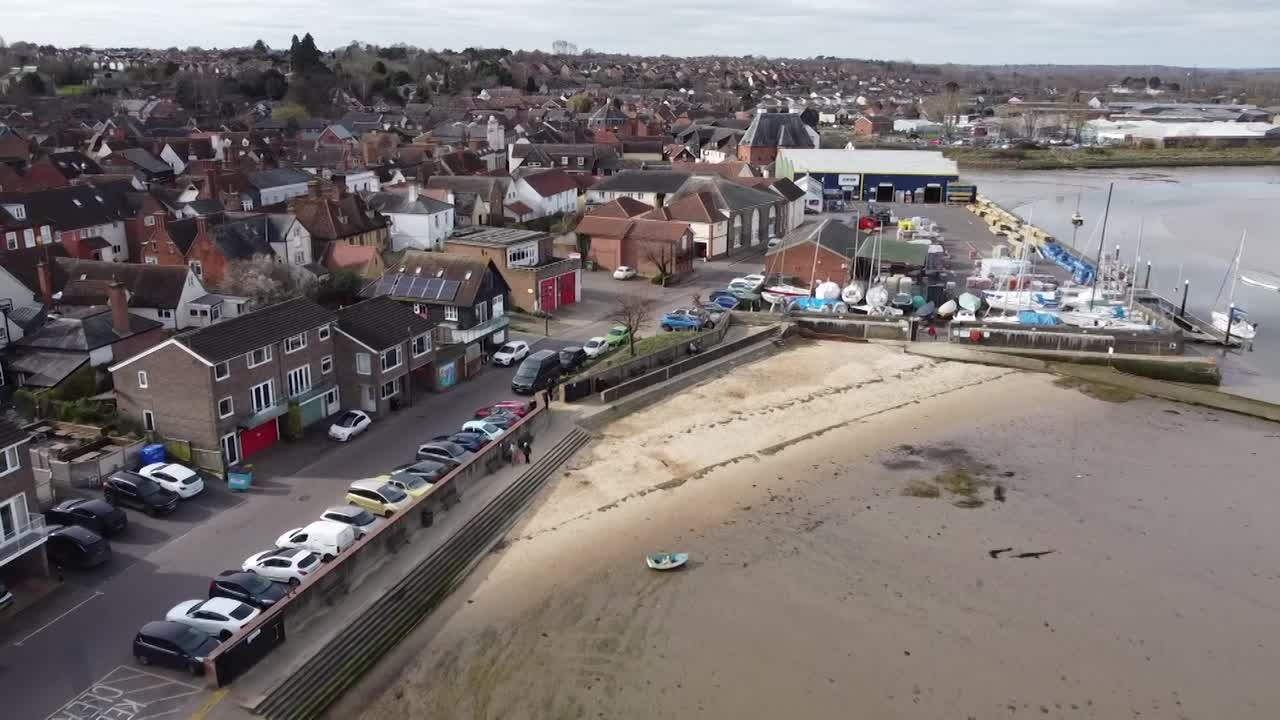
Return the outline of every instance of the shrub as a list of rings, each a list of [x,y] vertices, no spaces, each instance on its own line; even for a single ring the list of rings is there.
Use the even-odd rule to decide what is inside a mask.
[[[302,409],[300,405],[291,403],[288,410],[287,419],[285,426],[285,435],[287,439],[295,441],[302,439],[304,429],[303,424]]]

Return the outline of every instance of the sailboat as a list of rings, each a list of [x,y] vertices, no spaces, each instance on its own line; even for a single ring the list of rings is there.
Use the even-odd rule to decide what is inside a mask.
[[[1229,271],[1231,285],[1228,301],[1228,308],[1226,312],[1215,310],[1211,311],[1211,318],[1214,328],[1232,338],[1238,338],[1242,340],[1253,340],[1256,335],[1256,327],[1247,320],[1247,314],[1244,309],[1234,307],[1234,296],[1240,273],[1240,264],[1247,232],[1242,230],[1241,240]]]

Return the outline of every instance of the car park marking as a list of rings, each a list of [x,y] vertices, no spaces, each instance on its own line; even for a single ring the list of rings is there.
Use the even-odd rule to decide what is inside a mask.
[[[82,606],[92,600],[105,594],[100,591],[95,591],[92,595],[78,603],[28,635],[13,643],[16,647],[22,647],[25,642],[56,623]]]
[[[95,720],[99,718],[111,718],[115,720],[146,720],[186,712],[192,701],[205,690],[201,686],[176,680],[151,672],[127,666],[118,666],[49,716],[46,720]]]

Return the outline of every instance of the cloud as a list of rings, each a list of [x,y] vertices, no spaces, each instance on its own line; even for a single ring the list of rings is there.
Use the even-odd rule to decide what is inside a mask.
[[[477,46],[547,50],[555,39],[567,39],[582,48],[643,54],[761,54],[778,57],[835,56],[964,63],[1149,64],[1211,67],[1276,65],[1273,34],[1280,25],[1280,3],[1273,0],[1023,0],[1015,5],[984,0],[790,0],[686,0],[668,5],[605,5],[547,0],[466,0],[452,5],[403,0],[368,0],[356,5],[328,0],[226,0],[200,7],[160,0],[123,0],[109,4],[87,0],[65,0],[57,3],[23,3],[4,11],[5,38],[61,45],[223,47],[248,45],[261,36],[271,46],[287,46],[290,35],[311,32],[322,48],[337,47],[356,39],[377,44],[405,43],[434,48]]]

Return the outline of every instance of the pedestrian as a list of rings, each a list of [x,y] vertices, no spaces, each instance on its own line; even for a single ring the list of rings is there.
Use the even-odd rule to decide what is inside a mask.
[[[526,437],[521,439],[520,446],[525,456],[526,463],[531,462],[531,443],[530,438]]]

